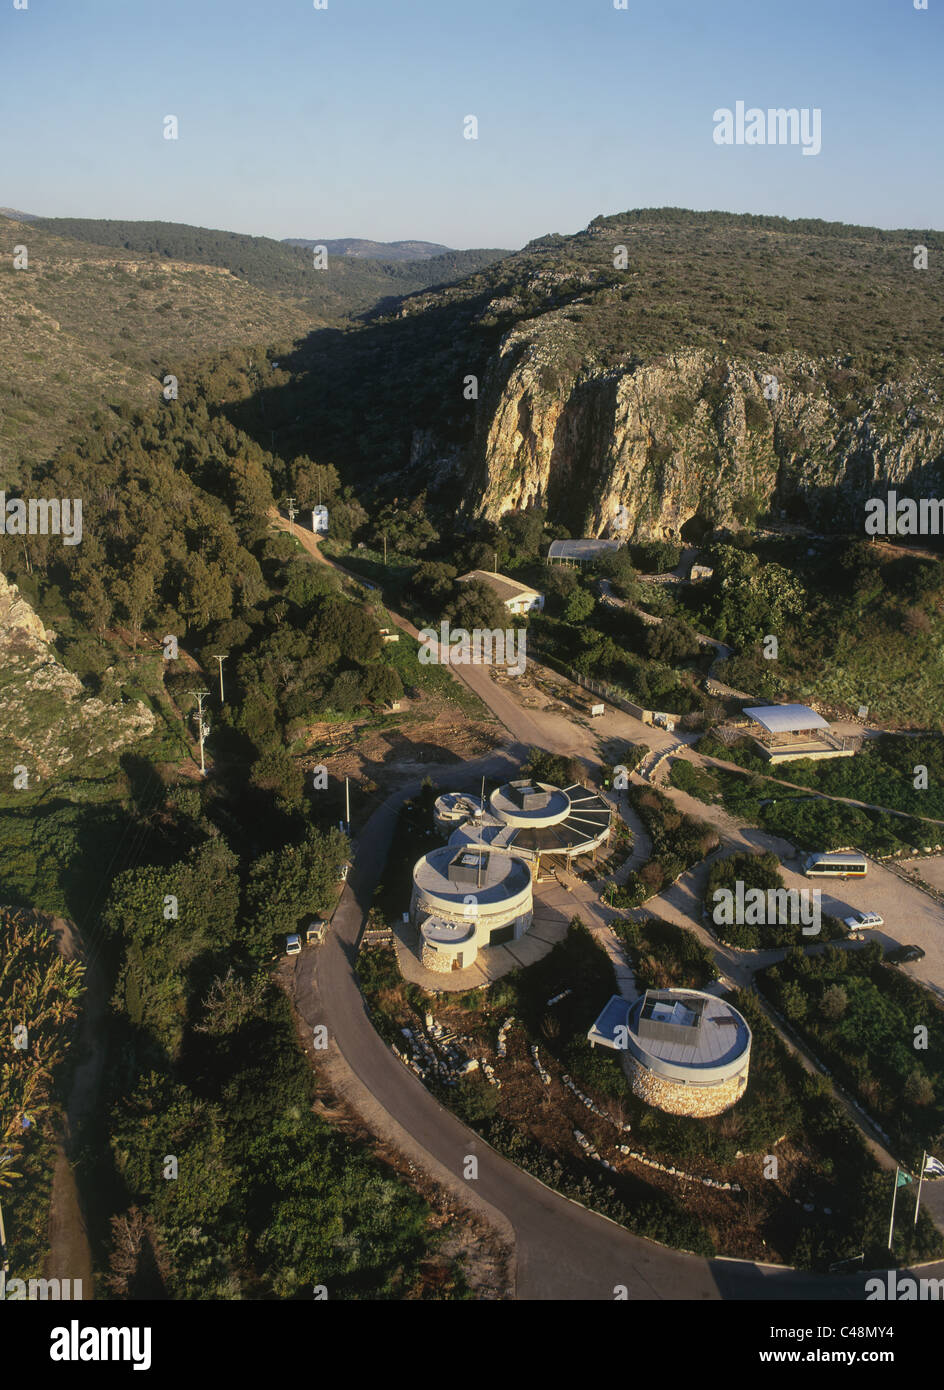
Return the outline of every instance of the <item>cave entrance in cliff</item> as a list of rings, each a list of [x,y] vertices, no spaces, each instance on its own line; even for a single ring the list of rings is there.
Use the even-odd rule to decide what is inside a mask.
[[[681,527],[679,533],[680,539],[687,544],[699,545],[704,542],[714,529],[713,522],[700,511],[689,518]]]

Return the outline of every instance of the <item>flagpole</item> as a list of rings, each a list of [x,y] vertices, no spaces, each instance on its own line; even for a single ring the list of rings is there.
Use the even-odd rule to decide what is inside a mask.
[[[896,1201],[897,1197],[899,1170],[899,1166],[896,1166],[895,1183],[894,1183],[888,1244],[889,1251],[893,1250],[893,1231]]]
[[[914,1224],[917,1224],[919,1209],[921,1190],[927,1157],[927,1151],[924,1151],[922,1159],[917,1190],[915,1211],[914,1218]]]

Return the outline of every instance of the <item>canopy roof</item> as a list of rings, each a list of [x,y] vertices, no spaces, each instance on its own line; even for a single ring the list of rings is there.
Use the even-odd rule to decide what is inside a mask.
[[[549,548],[548,559],[588,559],[608,551],[619,549],[621,543],[617,540],[595,539],[567,539],[553,541]]]
[[[790,704],[745,708],[743,713],[772,733],[782,733],[829,728],[828,722],[809,707],[799,704]]]

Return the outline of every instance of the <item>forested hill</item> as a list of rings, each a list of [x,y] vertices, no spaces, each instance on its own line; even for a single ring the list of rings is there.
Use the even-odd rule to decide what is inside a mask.
[[[337,344],[329,334],[315,334],[285,366],[297,374],[292,388],[265,394],[266,419],[300,431],[293,447],[361,468],[366,458],[392,489],[438,487],[492,516],[541,501],[574,527],[603,527],[611,505],[629,502],[639,535],[674,531],[703,506],[720,525],[741,511],[809,498],[834,511],[836,483],[847,481],[853,510],[863,490],[885,475],[905,484],[925,467],[934,487],[944,425],[944,234],[918,229],[884,230],[824,222],[670,209],[636,210],[594,220],[577,235],[549,235],[454,285],[417,292]],[[763,395],[766,375],[776,379],[776,400]],[[369,410],[362,409],[365,372],[371,380]],[[919,247],[927,247],[929,270],[916,267]],[[474,396],[463,388],[470,375],[477,381]]]
[[[329,254],[343,255],[384,261],[415,260],[428,259],[451,253],[453,249],[443,244],[412,240],[389,242],[380,242],[358,238],[282,238],[283,244],[310,249],[318,245],[324,245]]]
[[[39,224],[0,220],[0,489],[17,483],[25,467],[44,458],[79,429],[85,416],[96,407],[124,402],[142,405],[159,401],[168,360],[183,363],[208,350],[293,341],[320,324],[302,305],[206,264],[146,257],[119,247],[104,247],[51,233]],[[13,251],[16,246],[26,247],[26,265],[15,269]]]
[[[509,253],[502,249],[446,250],[434,256],[408,260],[394,254],[389,260],[375,260],[345,253],[329,254],[327,269],[315,270],[310,248],[272,239],[170,222],[61,218],[38,219],[33,225],[67,238],[139,254],[223,268],[254,286],[301,302],[317,318],[337,318],[367,310],[385,297],[408,294],[430,286],[443,284],[470,275]]]

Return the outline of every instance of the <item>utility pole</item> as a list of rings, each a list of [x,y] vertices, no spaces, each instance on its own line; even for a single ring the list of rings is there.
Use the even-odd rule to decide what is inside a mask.
[[[219,664],[220,694],[221,703],[224,703],[224,693],[222,662],[227,658],[227,654],[220,655],[214,654],[213,659],[217,660]]]
[[[350,826],[350,806],[349,783],[349,777],[345,777],[345,792],[346,812],[345,823],[348,830]]]
[[[290,525],[294,525],[294,518],[297,512],[296,500],[293,496],[286,499],[286,510],[288,514]]]
[[[201,775],[206,776],[204,753],[204,733],[203,710],[203,701],[208,695],[209,691],[201,689],[188,692],[198,700],[198,719],[199,733],[200,765]]]
[[[384,558],[383,562],[385,568],[387,563],[387,540],[386,533],[384,533],[383,538],[384,554]]]

